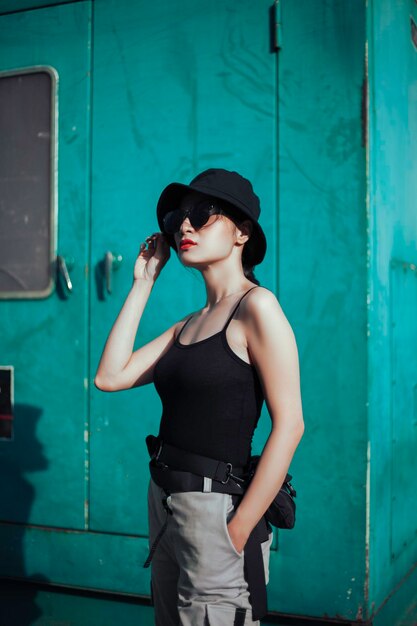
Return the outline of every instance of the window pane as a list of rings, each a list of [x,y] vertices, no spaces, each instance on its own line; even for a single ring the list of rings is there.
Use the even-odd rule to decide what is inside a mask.
[[[51,283],[51,213],[53,206],[51,180],[51,163],[52,155],[51,118],[53,78],[47,70],[9,75],[0,75],[0,297],[30,297],[37,294],[46,296]]]

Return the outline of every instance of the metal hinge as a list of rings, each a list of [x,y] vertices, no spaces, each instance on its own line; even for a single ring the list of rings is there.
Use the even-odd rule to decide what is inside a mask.
[[[272,43],[272,47],[273,51],[277,51],[282,48],[282,34],[281,11],[281,0],[274,0],[273,6],[271,7],[272,11],[271,19]]]

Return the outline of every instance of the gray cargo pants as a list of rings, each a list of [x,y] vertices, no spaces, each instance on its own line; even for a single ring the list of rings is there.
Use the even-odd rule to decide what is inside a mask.
[[[240,553],[235,549],[227,529],[227,524],[234,515],[232,495],[208,491],[195,491],[172,493],[167,499],[167,504],[173,513],[168,515],[162,501],[166,494],[150,477],[148,488],[149,549],[168,517],[167,527],[157,546],[151,562],[151,589],[156,626],[231,626],[235,624],[259,626],[259,620],[253,622],[248,586],[244,576],[244,552]],[[269,538],[262,545],[266,584],[269,580],[269,561],[273,532],[271,531]],[[236,607],[240,609],[236,616]]]

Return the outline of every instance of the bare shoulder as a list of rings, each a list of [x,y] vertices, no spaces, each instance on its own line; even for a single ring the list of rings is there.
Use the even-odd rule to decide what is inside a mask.
[[[260,333],[281,332],[292,332],[291,326],[276,296],[270,289],[260,286],[252,290],[244,299],[244,304],[242,313],[242,317],[249,336],[255,334],[259,336]]]
[[[249,315],[254,314],[256,315],[258,311],[283,311],[276,296],[272,291],[265,287],[257,286],[257,289],[252,289],[248,295],[244,299],[244,308]]]

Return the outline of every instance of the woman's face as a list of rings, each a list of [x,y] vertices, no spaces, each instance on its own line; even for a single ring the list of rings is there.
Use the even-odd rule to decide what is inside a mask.
[[[174,234],[175,243],[177,248],[179,258],[184,265],[192,265],[211,262],[227,258],[231,253],[237,239],[238,232],[232,220],[225,215],[221,215],[216,214],[210,216],[208,220],[201,228],[195,229],[192,225],[187,215],[183,221],[178,232]],[[179,209],[183,209],[190,208],[194,203],[199,202],[207,196],[197,192],[191,192],[182,198]],[[194,245],[188,245],[181,246],[181,239],[189,239],[194,242]]]

